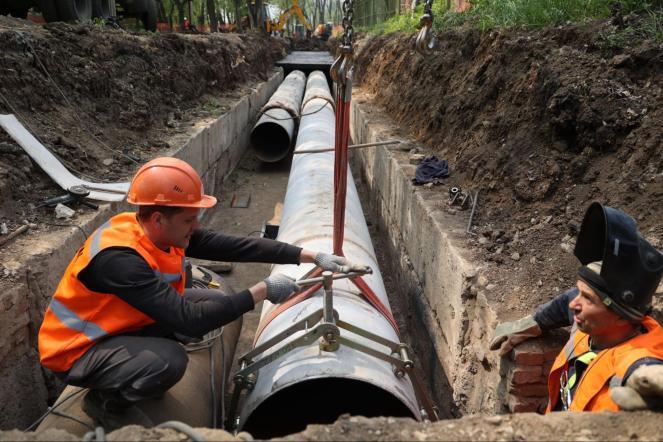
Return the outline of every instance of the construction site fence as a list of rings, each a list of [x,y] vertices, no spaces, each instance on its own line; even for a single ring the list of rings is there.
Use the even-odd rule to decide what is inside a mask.
[[[406,3],[400,0],[356,0],[354,7],[353,25],[363,27],[372,26],[383,22],[394,16],[399,14],[406,9]]]

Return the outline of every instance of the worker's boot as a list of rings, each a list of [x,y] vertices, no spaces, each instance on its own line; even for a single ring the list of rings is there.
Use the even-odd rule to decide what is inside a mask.
[[[111,431],[129,425],[138,425],[147,428],[153,427],[154,424],[148,416],[133,403],[119,396],[116,392],[99,390],[90,390],[83,399],[82,408],[84,412],[94,419],[96,424],[103,427],[107,431]]]

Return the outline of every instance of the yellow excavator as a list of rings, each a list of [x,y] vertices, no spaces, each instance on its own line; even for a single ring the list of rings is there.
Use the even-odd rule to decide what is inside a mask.
[[[265,25],[267,33],[275,32],[279,32],[283,30],[289,18],[294,14],[300,22],[308,31],[312,31],[312,27],[306,18],[301,7],[299,5],[298,0],[292,0],[292,5],[289,9],[282,11],[278,19],[270,20],[268,17],[265,21]]]

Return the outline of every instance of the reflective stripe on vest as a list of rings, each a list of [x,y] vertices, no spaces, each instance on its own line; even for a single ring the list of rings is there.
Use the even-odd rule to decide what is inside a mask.
[[[85,335],[89,340],[94,341],[98,340],[108,335],[105,331],[92,322],[83,320],[75,313],[69,309],[57,299],[53,299],[50,304],[50,309],[61,322],[68,327]]]
[[[73,258],[66,270],[56,290],[39,332],[39,351],[42,364],[53,371],[60,372],[66,371],[91,347],[101,339],[118,334],[134,331],[153,323],[155,321],[113,294],[94,292],[88,289],[78,278],[78,274],[89,265],[92,259],[103,250],[113,247],[129,248],[137,252],[146,262],[156,275],[171,285],[180,295],[184,292],[185,276],[185,258],[183,249],[172,248],[167,251],[160,250],[149,240],[136,218],[135,213],[123,213],[113,217],[94,232]]]

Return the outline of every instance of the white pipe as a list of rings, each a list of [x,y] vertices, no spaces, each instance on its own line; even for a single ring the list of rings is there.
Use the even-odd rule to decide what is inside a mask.
[[[279,435],[279,428],[285,426],[281,434],[317,421],[333,421],[342,413],[370,415],[397,415],[421,418],[414,391],[408,377],[396,378],[389,363],[342,345],[336,352],[323,352],[314,341],[310,346],[295,349],[259,370],[255,387],[246,397],[241,413],[240,427],[258,437]],[[307,249],[332,252],[334,152],[294,155],[283,209],[278,239]],[[307,92],[295,150],[321,149],[335,144],[333,106],[322,106],[332,101],[325,76],[317,70],[308,77],[307,90],[316,90],[316,97]],[[348,181],[344,251],[349,260],[370,266],[375,271],[363,278],[388,309],[389,303],[355,185],[349,171]],[[347,279],[333,281],[334,307],[342,320],[397,343],[399,338],[388,321],[361,297],[359,290]],[[323,292],[322,288],[310,298],[293,306],[276,317],[263,331],[257,340],[259,345],[323,306]],[[312,269],[312,264],[274,266],[272,273],[282,273],[299,279]],[[388,353],[387,348],[342,329],[341,335],[377,350]],[[261,321],[276,307],[265,301]],[[301,336],[303,332],[297,332],[284,342]],[[261,356],[278,349],[279,344]],[[309,113],[322,107],[318,113]]]
[[[262,115],[251,132],[250,143],[257,157],[263,162],[276,162],[286,157],[292,145],[292,139],[298,119],[306,82],[306,75],[300,71],[293,71],[285,79],[261,111]]]

